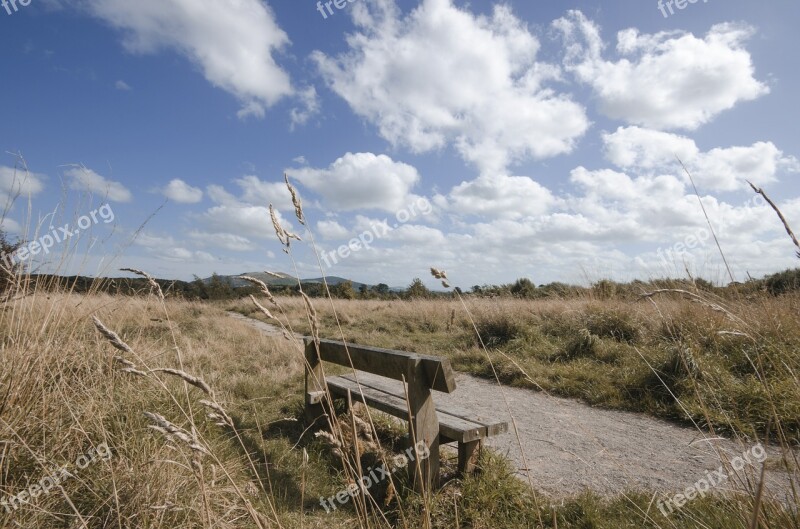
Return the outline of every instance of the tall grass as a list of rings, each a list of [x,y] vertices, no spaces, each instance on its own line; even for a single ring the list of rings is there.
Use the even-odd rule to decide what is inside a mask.
[[[348,301],[274,297],[263,283],[260,295],[244,302],[217,304],[186,302],[163,294],[155,281],[136,297],[116,297],[94,292],[80,297],[61,285],[29,282],[31,270],[15,270],[0,313],[0,500],[20,493],[65,464],[73,477],[16,509],[0,508],[0,527],[289,528],[389,527],[552,528],[800,528],[796,505],[780,505],[761,496],[758,476],[738,494],[699,499],[669,519],[652,517],[653,491],[623,491],[611,498],[590,493],[558,500],[536,491],[536,483],[520,481],[504,458],[485,450],[477,475],[459,478],[446,460],[442,464],[448,479],[443,489],[413,491],[413,469],[354,497],[348,505],[329,513],[318,502],[349,486],[369,467],[383,462],[406,443],[401,425],[362,407],[343,408],[332,400],[318,436],[303,424],[303,346],[295,333],[448,356],[458,368],[508,384],[580,398],[594,405],[638,411],[695,425],[703,433],[726,433],[751,441],[768,439],[784,450],[780,469],[798,477],[796,449],[800,435],[799,318],[797,295],[720,301],[703,292],[652,292],[637,301],[606,299],[489,300],[473,298],[421,301]],[[269,337],[226,316],[229,309],[266,319],[284,330],[284,337]],[[292,264],[292,245],[313,243],[313,233],[289,233],[274,217],[272,222]],[[82,469],[73,463],[105,442],[112,456]],[[297,192],[290,185],[298,221],[305,227],[305,216]]]

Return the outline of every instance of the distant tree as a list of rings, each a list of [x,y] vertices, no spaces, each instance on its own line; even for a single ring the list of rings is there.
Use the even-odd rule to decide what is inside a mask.
[[[17,275],[21,267],[21,262],[14,263],[11,257],[25,242],[21,240],[11,243],[6,232],[0,230],[0,297],[4,297],[17,283]]]
[[[791,269],[768,276],[764,279],[763,283],[767,291],[774,295],[784,294],[790,292],[800,290],[800,269]]]
[[[472,285],[471,292],[474,294],[479,295],[483,293],[483,290],[481,286],[479,285],[474,285],[473,287]]]
[[[206,287],[208,294],[208,299],[213,300],[225,300],[235,298],[233,289],[229,281],[216,273],[213,273],[211,279]]]
[[[536,286],[530,279],[524,278],[516,279],[516,282],[512,284],[509,290],[514,297],[521,298],[534,298],[536,295]]]
[[[431,292],[424,284],[420,278],[414,278],[412,282],[409,286],[406,291],[406,296],[411,299],[426,299],[431,297]]]
[[[356,299],[356,293],[354,289],[351,281],[343,281],[338,284],[331,287],[331,294],[335,297],[343,299]]]
[[[198,299],[209,299],[209,295],[205,283],[201,278],[194,274],[194,280],[190,284],[188,288],[188,292],[189,296]]]
[[[390,293],[390,289],[388,285],[383,283],[379,283],[373,287],[373,291],[380,296],[388,296]]]
[[[592,292],[595,297],[602,300],[612,299],[618,292],[618,284],[610,280],[604,279],[592,285]]]
[[[302,288],[303,292],[310,297],[322,297],[326,295],[325,289],[323,283],[303,283]],[[331,292],[331,294],[335,296],[334,289],[335,291],[336,286],[329,285],[329,289]],[[299,293],[300,287],[295,285],[294,289]]]

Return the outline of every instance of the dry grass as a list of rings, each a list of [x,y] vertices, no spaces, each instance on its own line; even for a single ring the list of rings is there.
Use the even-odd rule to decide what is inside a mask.
[[[700,428],[758,438],[768,434],[787,448],[797,446],[800,429],[799,298],[756,297],[734,302],[708,298],[707,294],[665,292],[635,302],[607,299],[521,301],[517,300],[351,301],[274,298],[266,285],[260,285],[265,300],[215,305],[172,300],[142,271],[129,269],[148,279],[150,291],[133,298],[44,290],[26,291],[27,277],[15,275],[0,312],[0,500],[27,489],[64,464],[73,477],[18,508],[0,508],[1,527],[90,528],[430,528],[434,527],[583,529],[620,527],[721,529],[800,528],[798,512],[760,503],[759,495],[702,498],[661,524],[642,514],[651,509],[652,496],[643,490],[605,499],[589,494],[555,504],[515,477],[504,460],[486,450],[479,475],[449,482],[443,489],[419,495],[407,490],[408,476],[402,474],[328,515],[317,501],[347,487],[364,469],[383,461],[403,440],[396,424],[372,414],[331,414],[327,432],[316,436],[302,426],[304,354],[292,331],[366,344],[449,356],[458,368],[515,385],[581,398],[593,404],[641,411],[676,420],[693,420]],[[287,338],[270,338],[224,315],[230,309],[266,318],[282,327]],[[82,469],[71,463],[104,443],[111,448],[112,456]],[[282,228],[273,212],[274,228],[291,260],[291,241],[302,239]],[[305,222],[299,197],[290,186],[298,220]],[[798,461],[786,460],[782,465],[796,474]],[[433,269],[434,276],[446,281],[446,273]]]

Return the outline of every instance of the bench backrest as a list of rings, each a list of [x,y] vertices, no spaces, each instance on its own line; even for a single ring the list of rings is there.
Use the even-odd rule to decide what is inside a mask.
[[[414,384],[442,392],[451,393],[456,389],[454,373],[448,359],[408,352],[356,345],[329,340],[319,340],[319,359],[332,363],[396,380],[409,379],[409,373],[419,373],[415,376],[422,379],[413,381]],[[317,362],[317,350],[312,339],[306,339],[306,359],[313,367]]]

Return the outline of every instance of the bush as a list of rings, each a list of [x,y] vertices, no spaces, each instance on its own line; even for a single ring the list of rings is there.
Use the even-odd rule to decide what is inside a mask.
[[[4,231],[0,230],[0,299],[5,298],[7,293],[17,284],[17,275],[21,267],[21,263],[13,263],[10,256],[23,245],[24,241],[19,240],[13,243],[9,240],[8,236]]]
[[[773,295],[779,295],[800,290],[800,269],[793,269],[774,274],[765,278],[765,288]]]

